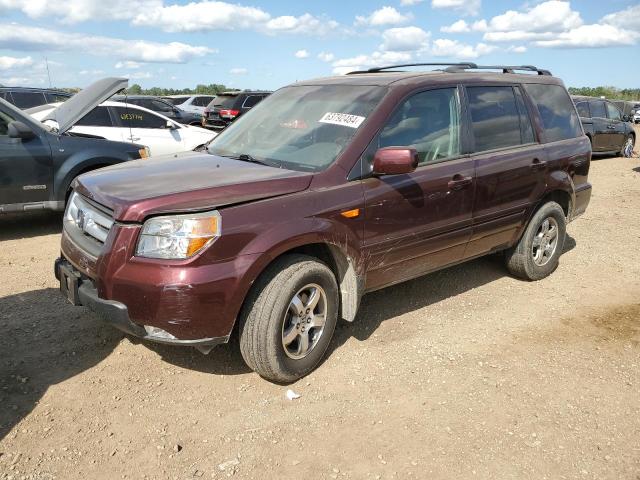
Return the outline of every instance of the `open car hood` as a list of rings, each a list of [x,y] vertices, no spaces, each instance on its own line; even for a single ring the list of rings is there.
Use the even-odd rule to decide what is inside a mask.
[[[73,125],[100,104],[119,91],[128,86],[128,79],[124,78],[107,77],[93,83],[67,100],[44,117],[41,121],[51,120],[57,122],[59,133],[63,133],[70,129]]]

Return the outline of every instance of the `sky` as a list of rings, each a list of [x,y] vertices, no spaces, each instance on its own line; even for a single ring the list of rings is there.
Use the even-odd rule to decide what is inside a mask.
[[[186,88],[201,84],[221,83],[234,88],[274,89],[299,80],[345,73],[352,70],[399,63],[471,61],[480,64],[534,65],[550,70],[570,87],[610,85],[622,88],[640,88],[640,1],[623,0],[519,1],[481,0],[366,0],[280,1],[245,0],[241,3],[201,0],[0,0],[0,85],[83,87],[104,76],[123,76],[145,87]]]

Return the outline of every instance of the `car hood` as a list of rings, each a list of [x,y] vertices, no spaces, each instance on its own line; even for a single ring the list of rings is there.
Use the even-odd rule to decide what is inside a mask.
[[[115,219],[121,221],[140,222],[151,215],[209,210],[223,206],[257,200],[297,192],[309,187],[313,174],[271,167],[212,155],[205,152],[188,152],[119,164],[82,175],[75,182],[73,189],[112,210]]]
[[[104,101],[119,91],[129,86],[127,78],[117,78],[109,77],[96,81],[70,98],[49,113],[40,120],[43,122],[50,120],[55,121],[58,125],[58,132],[63,133],[70,129],[75,123]]]

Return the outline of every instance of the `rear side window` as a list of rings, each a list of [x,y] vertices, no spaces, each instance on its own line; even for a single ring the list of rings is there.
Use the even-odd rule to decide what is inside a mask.
[[[614,105],[608,102],[606,102],[606,106],[608,114],[609,119],[616,120],[621,120],[622,116],[620,110]]]
[[[591,116],[588,102],[581,102],[576,105],[576,106],[579,116],[585,118],[590,118]]]
[[[580,121],[577,115],[575,107],[564,87],[557,85],[531,84],[524,84],[525,89],[537,107],[540,114],[547,141],[552,142],[579,137],[583,134]]]
[[[46,104],[46,98],[42,92],[20,92],[14,91],[12,93],[13,101],[14,105],[21,109],[26,109]]]
[[[46,94],[47,103],[55,103],[62,102],[66,101],[69,97],[65,95],[53,93],[46,93],[45,96]]]
[[[122,125],[127,128],[145,128],[158,129],[166,127],[166,120],[154,114],[134,108],[118,107],[113,107],[119,120]]]
[[[415,148],[418,152],[420,165],[435,162],[460,155],[460,111],[457,91],[456,87],[428,91],[416,94],[407,99],[395,112],[392,118],[379,134],[377,148],[396,146]]]
[[[591,116],[595,118],[607,118],[606,111],[606,109],[603,101],[592,101],[591,100],[590,105]]]
[[[520,116],[513,88],[509,86],[489,87],[467,87],[475,143],[475,148],[477,152],[520,145],[524,143],[531,143],[531,138],[524,139]]]
[[[246,98],[244,102],[242,107],[245,108],[251,108],[261,101],[264,97],[256,95],[251,95]]]
[[[95,108],[76,123],[76,125],[81,126],[113,127],[113,124],[107,107],[99,106]]]

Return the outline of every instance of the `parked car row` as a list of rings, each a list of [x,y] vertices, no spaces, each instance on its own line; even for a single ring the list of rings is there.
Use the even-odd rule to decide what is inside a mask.
[[[35,107],[46,104],[52,103],[63,102],[72,96],[71,93],[59,90],[51,89],[28,88],[22,87],[0,87],[0,97],[10,103],[21,109],[26,109]]]
[[[542,279],[556,270],[566,237],[566,224],[585,212],[592,192],[588,177],[592,149],[564,84],[547,71],[528,66],[496,69],[465,63],[426,73],[401,72],[402,65],[299,83],[280,89],[222,131],[205,151],[185,153],[148,162],[132,162],[83,175],[75,181],[64,219],[60,258],[54,263],[61,291],[73,304],[87,306],[112,326],[149,341],[195,347],[205,353],[237,333],[243,358],[249,367],[270,380],[288,383],[312,371],[324,356],[339,318],[354,321],[363,294],[490,253],[503,252],[508,271],[526,280]]]

